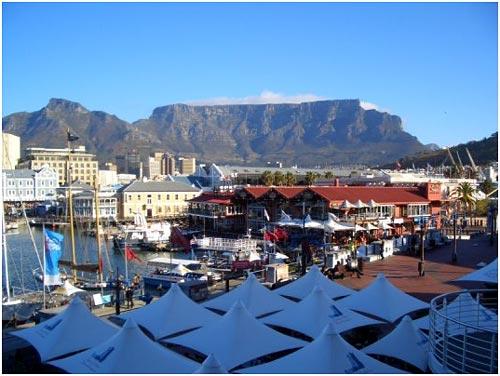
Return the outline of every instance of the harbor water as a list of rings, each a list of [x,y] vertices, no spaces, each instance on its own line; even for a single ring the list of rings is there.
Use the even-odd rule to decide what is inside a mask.
[[[20,224],[19,229],[7,232],[6,239],[8,256],[10,285],[15,294],[25,292],[41,290],[43,284],[34,277],[33,270],[41,268],[26,224]],[[114,250],[112,240],[105,241],[101,238],[101,252],[103,263],[103,269],[104,279],[111,277],[115,278],[116,274],[125,276],[125,261],[123,252]],[[82,264],[87,263],[98,264],[97,242],[96,238],[88,235],[81,231],[75,230],[75,244],[77,263]],[[171,253],[167,252],[155,253],[134,251],[143,262],[134,260],[127,262],[128,275],[131,279],[135,272],[141,275],[147,272],[146,261],[155,257],[190,258],[190,254],[184,253]],[[71,244],[69,228],[64,227],[53,230],[64,235],[63,260],[71,261]],[[42,252],[44,243],[42,228],[38,227],[31,227],[32,232],[39,258],[43,264],[43,256]],[[89,273],[78,271],[79,277],[96,280],[96,273]],[[2,287],[5,288],[5,265],[2,257]],[[61,267],[61,271],[71,275],[69,267]]]

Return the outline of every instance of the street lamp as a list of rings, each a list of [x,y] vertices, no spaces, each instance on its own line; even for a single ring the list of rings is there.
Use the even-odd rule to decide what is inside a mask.
[[[453,218],[453,234],[454,242],[452,256],[452,263],[456,263],[457,261],[457,239],[456,232],[457,218],[456,205],[456,201],[454,205]]]
[[[424,254],[425,250],[424,243],[424,235],[426,227],[426,223],[425,218],[421,218],[419,219],[420,225],[420,242],[419,246],[420,254],[420,260],[418,264],[418,268],[419,276],[421,277],[425,276],[425,261]]]

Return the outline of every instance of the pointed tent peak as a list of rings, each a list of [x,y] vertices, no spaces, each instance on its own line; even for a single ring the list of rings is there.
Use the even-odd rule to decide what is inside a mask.
[[[311,292],[311,294],[318,295],[324,294],[324,290],[321,286],[317,285],[316,285]]]
[[[246,279],[246,281],[254,282],[256,281],[258,282],[257,278],[254,273],[249,273]]]
[[[370,199],[367,204],[370,208],[372,208],[378,206],[378,204],[372,199]]]
[[[323,331],[322,335],[325,336],[338,336],[339,334],[338,330],[336,326],[333,322],[329,322]]]
[[[229,311],[225,314],[228,315],[237,311],[247,311],[245,305],[241,299],[238,299],[231,307]]]
[[[136,322],[133,318],[128,318],[122,328],[123,329],[137,329],[138,327],[138,326]]]
[[[172,283],[174,284],[171,284],[168,292],[166,293],[173,294],[177,294],[181,292],[182,292],[181,288],[179,287],[177,283]]]
[[[210,353],[209,355],[202,364],[200,368],[193,373],[215,374],[220,374],[229,373],[224,369],[220,363],[213,354],[214,353]]]
[[[411,323],[413,322],[409,315],[405,315],[401,321],[403,324],[403,322],[406,323]]]
[[[379,280],[387,280],[384,273],[378,273],[376,279]]]
[[[321,271],[317,265],[313,265],[309,270],[308,273],[315,274],[321,273]]]

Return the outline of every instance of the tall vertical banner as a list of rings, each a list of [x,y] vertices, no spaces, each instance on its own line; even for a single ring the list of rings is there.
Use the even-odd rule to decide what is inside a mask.
[[[62,234],[48,230],[44,230],[45,245],[45,249],[44,270],[44,285],[48,286],[61,284],[59,268],[59,260],[62,254],[62,249],[64,237]]]

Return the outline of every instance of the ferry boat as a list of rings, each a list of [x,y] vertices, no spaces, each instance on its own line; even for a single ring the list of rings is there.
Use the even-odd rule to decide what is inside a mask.
[[[124,250],[126,245],[135,250],[142,250],[157,249],[169,242],[171,233],[171,225],[167,222],[155,223],[148,225],[145,216],[139,213],[134,216],[134,223],[135,224],[121,227],[121,233],[113,238],[113,244],[115,249],[120,250]]]

